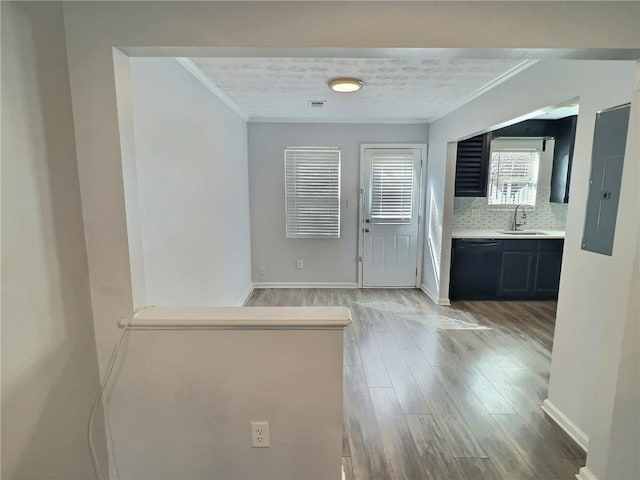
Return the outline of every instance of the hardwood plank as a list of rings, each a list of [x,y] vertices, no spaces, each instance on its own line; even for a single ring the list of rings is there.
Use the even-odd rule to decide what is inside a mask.
[[[404,353],[416,380],[423,392],[428,403],[434,419],[442,435],[447,441],[441,445],[441,453],[456,457],[465,457],[486,458],[487,455],[462,417],[459,411],[455,408],[454,403],[443,387],[432,367],[428,365],[419,352],[405,350]]]
[[[537,474],[541,478],[551,480],[568,479],[572,478],[578,473],[573,462],[556,454],[550,447],[549,443],[537,437],[529,428],[522,418],[517,415],[495,415],[493,418],[510,440],[519,453]]]
[[[505,398],[486,378],[478,369],[459,371],[449,365],[437,367],[437,369],[452,382],[459,383],[459,389],[467,389],[470,393],[474,395],[490,414],[512,414],[516,413],[515,409]]]
[[[398,478],[427,479],[504,480],[572,478],[585,461],[585,453],[541,411],[540,406],[547,393],[556,302],[456,302],[450,306],[437,306],[420,291],[413,289],[276,289],[254,291],[247,305],[344,305],[351,309],[353,323],[344,331],[344,411],[343,460],[346,478],[357,480],[382,480]]]
[[[428,404],[409,369],[405,362],[404,358],[394,340],[394,336],[388,332],[377,332],[375,337],[389,376],[397,395],[401,406],[404,413],[430,413],[430,409]]]
[[[347,456],[345,456],[342,460],[343,469],[344,475],[344,480],[354,480],[354,477],[352,465],[352,461],[351,457]]]
[[[509,475],[525,478],[536,478],[536,474],[531,467],[523,458],[500,429],[475,395],[468,390],[462,382],[458,379],[453,371],[439,367],[434,369],[437,375],[457,407],[470,430],[480,443],[485,452],[501,475],[501,478],[509,478]]]
[[[344,367],[345,377],[344,393],[345,397],[345,409],[346,423],[345,427],[349,441],[349,450],[351,454],[354,478],[364,480],[375,478],[388,478],[389,472],[387,461],[385,456],[368,389],[362,368],[358,366]]]
[[[370,329],[361,328],[357,336],[358,347],[367,384],[370,387],[393,387],[387,372],[385,365],[375,340],[374,331]]]
[[[488,379],[514,407],[517,412],[529,426],[539,439],[544,441],[559,455],[565,458],[576,459],[582,462],[586,460],[585,452],[564,432],[551,420],[547,418],[540,407],[540,403],[525,392],[517,382],[500,367],[482,366],[481,371]]]
[[[426,474],[419,459],[415,444],[404,419],[402,411],[394,390],[390,388],[370,388],[370,393],[376,417],[380,430],[383,445],[390,471],[390,479],[412,480],[425,478]]]
[[[501,472],[496,468],[491,459],[487,458],[482,459],[476,458],[455,458],[456,465],[462,472],[465,478],[471,480],[496,480],[500,479],[509,480],[517,480],[524,477],[519,477],[514,473],[506,477],[504,476],[504,472]]]
[[[351,455],[349,440],[349,435],[347,431],[348,420],[343,411],[343,428],[342,449],[342,453],[343,457],[350,457]]]
[[[345,366],[355,366],[362,365],[359,350],[357,344],[354,342],[345,341],[344,346],[344,350],[343,361]]]
[[[422,463],[425,469],[428,479],[465,478],[463,471],[456,462],[454,457],[450,453],[450,448],[442,448],[450,442],[449,436],[443,431],[435,420],[433,415],[407,415],[407,422]]]

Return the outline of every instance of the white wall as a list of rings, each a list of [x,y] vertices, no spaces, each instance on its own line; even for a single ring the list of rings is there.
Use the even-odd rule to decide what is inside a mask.
[[[249,149],[252,247],[253,255],[253,277],[255,282],[314,283],[357,283],[358,225],[358,207],[347,209],[347,201],[353,201],[358,206],[360,178],[360,145],[364,143],[426,143],[428,125],[412,124],[378,125],[374,124],[315,124],[251,123],[249,127]],[[285,239],[284,191],[284,146],[302,146],[332,146],[341,148],[341,237],[337,239]],[[305,262],[302,270],[296,269],[296,259],[301,259]],[[265,266],[265,275],[259,275],[259,266]]]
[[[126,223],[120,137],[117,112],[112,48],[117,46],[165,47],[239,47],[366,48],[369,55],[389,55],[390,49],[432,47],[471,49],[521,48],[562,49],[564,55],[602,55],[629,54],[624,49],[637,49],[638,4],[634,2],[621,2],[612,6],[610,2],[537,2],[534,8],[524,2],[408,2],[399,8],[396,2],[285,2],[276,7],[268,2],[66,2],[64,12],[79,170],[93,309],[100,369],[104,376],[112,346],[118,334],[117,319],[131,314],[133,303]],[[365,19],[369,28],[353,28]],[[451,29],[451,19],[455,19],[458,28]],[[610,50],[584,50],[590,48],[605,48]],[[604,68],[596,76],[608,74]]]
[[[338,480],[340,476],[342,449],[342,330],[288,330],[278,330],[130,331],[110,399],[110,417],[114,454],[122,479],[211,479]],[[250,421],[268,421],[270,428],[270,448],[251,448]]]
[[[557,104],[580,96],[580,104],[570,190],[571,194],[567,218],[566,234],[549,391],[549,400],[587,437],[590,429],[590,402],[596,387],[594,374],[598,362],[599,336],[609,314],[605,309],[608,292],[603,286],[610,285],[628,292],[629,285],[621,282],[613,263],[616,255],[632,258],[627,248],[621,249],[612,258],[580,250],[587,194],[595,113],[599,110],[627,102],[631,99],[635,62],[547,61],[542,61],[430,126],[429,178],[427,200],[432,199],[445,219],[434,228],[441,228],[443,237],[441,258],[434,263],[440,266],[441,275],[438,287],[441,296],[447,292],[449,283],[450,239],[456,154],[447,155],[448,143],[495,127],[540,108]],[[635,211],[619,210],[617,236],[624,237],[637,225],[637,203],[626,197],[621,200],[636,206]],[[633,178],[633,170],[625,167],[624,176]],[[631,158],[627,162],[638,161]]]
[[[606,296],[604,308],[605,316],[597,335],[596,364],[593,373],[595,380],[595,390],[590,412],[589,449],[586,469],[599,480],[628,480],[640,478],[640,460],[638,456],[640,449],[640,331],[640,221],[638,217],[640,201],[640,106],[640,62],[636,67],[635,90],[631,111],[615,237],[611,266],[615,280],[601,283]]]
[[[137,183],[137,195],[128,195],[128,208],[135,209],[137,199],[142,256],[141,266],[144,270],[144,296],[146,304],[162,306],[179,305],[236,305],[251,286],[251,258],[246,123],[173,58],[135,58],[130,60],[131,89],[135,158],[135,179]]]
[[[549,2],[531,7],[521,2],[445,2],[410,2],[399,8],[396,2],[286,2],[275,7],[267,1],[249,5],[244,2],[68,2],[63,5],[74,110],[76,141],[91,284],[91,293],[101,373],[105,370],[111,348],[117,336],[116,320],[131,313],[133,306],[126,223],[120,141],[113,70],[113,46],[157,47],[166,52],[166,47],[316,47],[369,48],[368,54],[390,54],[389,48],[435,47],[464,48],[559,48],[583,55],[589,47],[624,49],[637,48],[638,4],[623,1],[614,8],[606,2]],[[364,15],[371,28],[354,30],[353,25],[361,22]],[[452,17],[460,28],[450,29]],[[501,29],[486,28],[498,21]],[[545,25],[545,35],[540,35],[540,25]],[[331,35],[326,34],[330,23]]]
[[[98,387],[98,371],[77,168],[63,20],[61,4],[53,2],[37,5],[2,2],[2,283],[2,439],[1,478],[6,479],[94,479],[86,436],[87,419]],[[106,451],[101,408],[94,436],[99,456],[104,459]]]

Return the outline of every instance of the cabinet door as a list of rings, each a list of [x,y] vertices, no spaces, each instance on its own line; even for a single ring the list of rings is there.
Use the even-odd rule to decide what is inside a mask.
[[[555,143],[551,181],[550,203],[568,203],[569,197],[569,188],[574,147],[577,120],[577,116],[571,116],[555,121]]]
[[[534,293],[533,282],[535,274],[535,264],[536,252],[524,252],[504,252],[502,256],[502,260],[499,295],[503,298],[516,298],[520,299],[531,298]]]
[[[558,296],[562,257],[562,251],[539,251],[537,257],[535,288],[535,297],[541,299],[554,299]]]
[[[488,133],[458,142],[457,151],[455,186],[455,197],[486,197],[489,152],[491,135]]]

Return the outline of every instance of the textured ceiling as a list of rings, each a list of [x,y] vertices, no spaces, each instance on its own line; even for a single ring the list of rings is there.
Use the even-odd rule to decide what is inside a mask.
[[[408,121],[429,120],[451,111],[480,89],[485,87],[522,62],[520,60],[492,59],[459,59],[443,60],[407,58],[191,58],[192,62],[231,100],[252,120],[268,119],[369,121],[384,120]],[[355,75],[366,83],[361,91],[353,94],[341,94],[330,91],[326,84],[330,78]],[[308,101],[326,100],[323,108],[310,108]]]

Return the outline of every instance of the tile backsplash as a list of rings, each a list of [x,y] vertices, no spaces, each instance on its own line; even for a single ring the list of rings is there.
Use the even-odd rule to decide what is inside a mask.
[[[489,209],[486,197],[454,197],[453,230],[462,229],[510,229],[513,217],[513,207],[506,210]],[[540,229],[561,230],[565,229],[568,204],[549,203],[550,189],[546,188],[538,188],[535,207],[532,211],[527,207],[527,223],[524,229]]]

